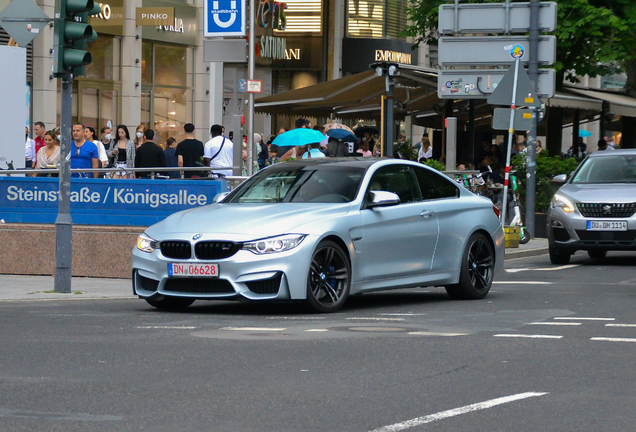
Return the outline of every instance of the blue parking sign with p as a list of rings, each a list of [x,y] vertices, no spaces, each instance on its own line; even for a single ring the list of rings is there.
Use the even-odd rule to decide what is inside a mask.
[[[205,0],[205,10],[204,37],[246,36],[246,9],[245,0]]]

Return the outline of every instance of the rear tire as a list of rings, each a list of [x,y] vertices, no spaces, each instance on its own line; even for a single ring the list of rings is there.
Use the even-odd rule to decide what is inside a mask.
[[[484,298],[488,293],[492,284],[494,274],[495,256],[493,248],[487,237],[483,234],[479,233],[475,233],[469,239],[463,254],[461,268],[460,278],[458,284],[446,286],[445,288],[450,297],[454,299],[463,299],[468,300]]]
[[[565,265],[569,264],[571,255],[570,253],[558,248],[553,246],[549,246],[549,254],[551,263],[557,265]]]
[[[154,298],[147,298],[145,299],[148,304],[158,309],[163,310],[177,311],[186,309],[188,307],[195,301],[194,299],[186,298],[165,296],[161,295]]]
[[[607,251],[603,250],[588,250],[588,254],[590,258],[595,259],[601,260],[605,258],[607,254]]]

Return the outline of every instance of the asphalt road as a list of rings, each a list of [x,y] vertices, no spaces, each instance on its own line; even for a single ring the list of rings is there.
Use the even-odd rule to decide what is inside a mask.
[[[269,305],[211,302],[198,302],[183,313],[158,312],[139,299],[0,302],[0,431],[253,431],[274,432],[295,431],[356,432],[383,431],[628,431],[636,429],[636,376],[634,364],[636,357],[636,253],[610,253],[604,262],[596,261],[579,252],[568,266],[551,266],[546,255],[506,262],[506,278],[497,281],[488,297],[480,301],[452,301],[438,288],[367,294],[351,299],[339,314],[311,315],[296,304]]]

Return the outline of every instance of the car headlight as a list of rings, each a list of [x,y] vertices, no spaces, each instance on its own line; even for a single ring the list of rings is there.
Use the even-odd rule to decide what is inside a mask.
[[[159,248],[159,242],[151,238],[144,234],[138,235],[137,244],[137,248],[142,251],[150,253]]]
[[[568,213],[572,213],[575,211],[575,207],[573,203],[568,199],[561,195],[557,194],[555,194],[555,195],[552,202],[552,206],[553,208],[558,207],[562,208],[564,212]]]
[[[299,245],[306,236],[307,235],[289,234],[290,235],[285,235],[247,242],[243,244],[243,249],[248,250],[256,254],[266,254],[284,252],[292,249]]]

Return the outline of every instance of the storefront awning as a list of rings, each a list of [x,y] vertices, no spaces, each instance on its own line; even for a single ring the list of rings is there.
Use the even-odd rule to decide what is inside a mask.
[[[609,106],[608,112],[612,114],[630,117],[636,117],[636,99],[619,93],[576,88],[572,87],[567,89],[581,95],[607,102]]]
[[[550,107],[574,109],[575,110],[582,110],[598,112],[602,111],[602,102],[601,100],[569,94],[561,92],[557,92],[554,96],[546,101],[546,106]]]

